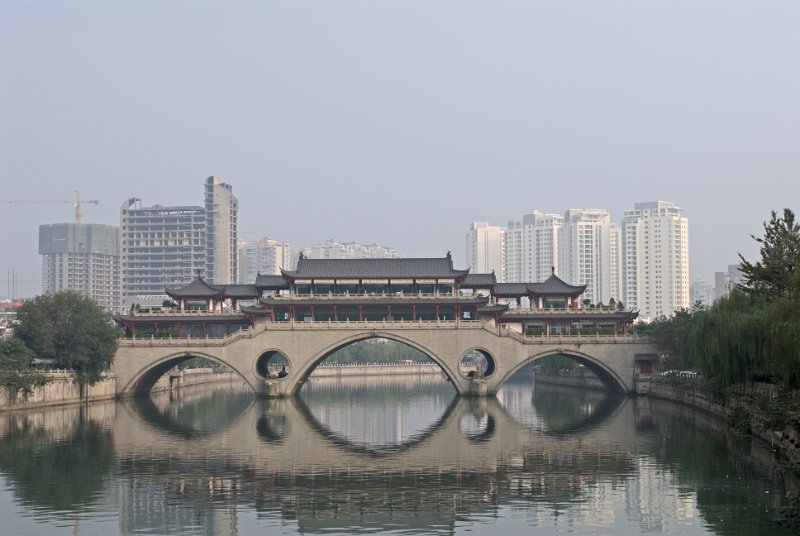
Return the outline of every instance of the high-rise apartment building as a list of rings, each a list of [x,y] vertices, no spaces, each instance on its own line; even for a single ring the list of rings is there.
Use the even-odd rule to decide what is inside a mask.
[[[641,318],[645,320],[672,315],[676,310],[690,307],[689,257],[688,238],[688,219],[681,215],[681,209],[672,203],[660,201],[657,202],[636,203],[633,210],[626,210],[622,223],[623,283],[624,301],[627,306],[639,308]]]
[[[121,303],[125,303],[130,296],[149,295],[163,295],[166,287],[175,287],[188,283],[199,273],[210,283],[223,285],[237,282],[238,270],[238,202],[229,185],[212,176],[205,181],[205,206],[160,206],[143,207],[140,199],[132,198],[123,203],[120,214]]]
[[[205,183],[206,253],[205,279],[209,282],[215,284],[229,284],[237,282],[238,272],[238,200],[233,194],[231,185],[221,182],[215,175],[207,178]]]
[[[258,274],[280,274],[280,270],[293,270],[293,260],[291,254],[291,248],[289,242],[278,242],[269,237],[265,237],[253,242],[247,243],[242,242],[239,246],[239,281],[244,284],[255,282]]]
[[[498,226],[492,226],[487,222],[472,222],[466,235],[466,262],[473,273],[495,273],[496,281],[505,282],[505,241],[506,229]]]
[[[553,272],[560,273],[559,249],[564,221],[562,216],[557,214],[544,214],[536,209],[517,220],[510,220],[506,229],[505,248],[505,282],[537,282],[544,281]]]
[[[93,299],[102,307],[109,310],[115,310],[119,307],[120,266],[119,243],[119,227],[96,224],[60,223],[39,226],[39,252],[42,257],[42,289],[44,293],[51,293],[63,290],[74,290]]]
[[[698,278],[693,281],[690,286],[690,301],[693,308],[695,304],[699,303],[705,306],[709,306],[713,303],[714,297],[714,289],[703,279]]]
[[[743,275],[740,269],[740,265],[728,265],[726,272],[715,272],[715,276],[714,299],[719,299],[728,295],[732,289],[743,282]]]
[[[596,304],[607,303],[613,298],[619,300],[619,294],[615,295],[612,293],[619,288],[618,279],[618,267],[612,253],[612,244],[618,243],[618,235],[612,226],[610,213],[602,209],[570,209],[565,212],[561,243],[559,277],[572,284],[587,284],[584,298]]]
[[[131,198],[121,206],[120,238],[122,303],[128,296],[143,295],[162,295],[166,287],[176,287],[189,283],[197,273],[202,274],[206,267],[206,210],[198,206],[161,206],[143,207],[140,198]]]
[[[350,259],[373,258],[397,258],[402,256],[395,249],[382,246],[376,244],[366,245],[355,242],[339,242],[331,239],[321,244],[311,246],[307,246],[302,249],[302,253],[306,258],[321,259]]]

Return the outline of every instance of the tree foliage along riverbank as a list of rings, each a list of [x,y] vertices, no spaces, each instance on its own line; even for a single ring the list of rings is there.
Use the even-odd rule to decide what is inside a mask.
[[[99,380],[103,371],[107,370],[117,348],[117,340],[121,333],[108,316],[106,312],[90,298],[73,291],[68,290],[39,296],[22,304],[17,310],[15,337],[24,343],[38,358],[51,361],[53,367],[74,370],[80,383],[93,383]]]
[[[659,319],[640,329],[655,338],[662,350],[676,358],[680,367],[698,370],[712,385],[722,390],[734,384],[761,381],[778,384],[785,389],[800,389],[800,228],[791,209],[784,209],[782,216],[773,211],[771,219],[764,223],[764,237],[752,237],[761,244],[761,260],[751,264],[740,255],[744,283],[709,307],[697,305],[690,310],[677,311],[674,317]]]

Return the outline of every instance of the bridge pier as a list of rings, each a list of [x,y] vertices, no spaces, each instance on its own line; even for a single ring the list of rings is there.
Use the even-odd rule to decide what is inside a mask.
[[[488,386],[486,380],[477,378],[472,378],[470,382],[468,396],[475,397],[483,397],[490,396],[490,394]]]

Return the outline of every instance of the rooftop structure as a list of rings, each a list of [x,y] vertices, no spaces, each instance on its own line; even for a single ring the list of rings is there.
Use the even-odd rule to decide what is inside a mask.
[[[553,273],[543,282],[510,284],[498,283],[495,274],[470,274],[468,269],[456,269],[449,253],[443,258],[355,259],[311,259],[300,256],[296,270],[282,270],[280,275],[259,275],[254,284],[216,285],[209,283],[198,274],[189,284],[169,288],[165,291],[176,303],[175,311],[154,315],[121,314],[117,319],[130,335],[220,336],[269,322],[372,322],[481,321],[496,324],[508,324],[518,331],[534,333],[572,333],[585,327],[611,323],[612,331],[625,332],[638,313],[631,311],[606,311],[581,309],[580,298],[586,285],[569,285]],[[534,306],[528,309],[512,308],[524,298]]]

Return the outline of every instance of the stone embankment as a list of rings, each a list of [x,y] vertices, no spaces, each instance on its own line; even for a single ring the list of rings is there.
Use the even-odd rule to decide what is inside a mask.
[[[26,397],[22,392],[15,392],[5,388],[0,388],[0,411],[4,411],[61,405],[111,399],[115,398],[115,377],[108,373],[102,380],[92,385],[81,386],[77,381],[73,372],[64,370],[48,372],[49,380],[45,385],[35,387],[32,393]]]
[[[440,366],[435,363],[371,363],[367,364],[322,364],[313,370],[313,376],[317,378],[342,377],[373,376],[386,376],[409,375],[432,374],[441,374],[442,370]]]
[[[113,374],[106,374],[102,380],[92,385],[81,386],[76,380],[72,371],[49,371],[50,382],[42,386],[35,387],[30,395],[26,397],[20,392],[12,392],[6,388],[0,388],[0,411],[23,410],[41,407],[65,405],[114,399],[116,391],[115,387],[116,379]],[[161,378],[154,388],[154,392],[171,390],[183,387],[208,383],[229,381],[239,379],[234,372],[205,368],[189,369],[170,373]]]

